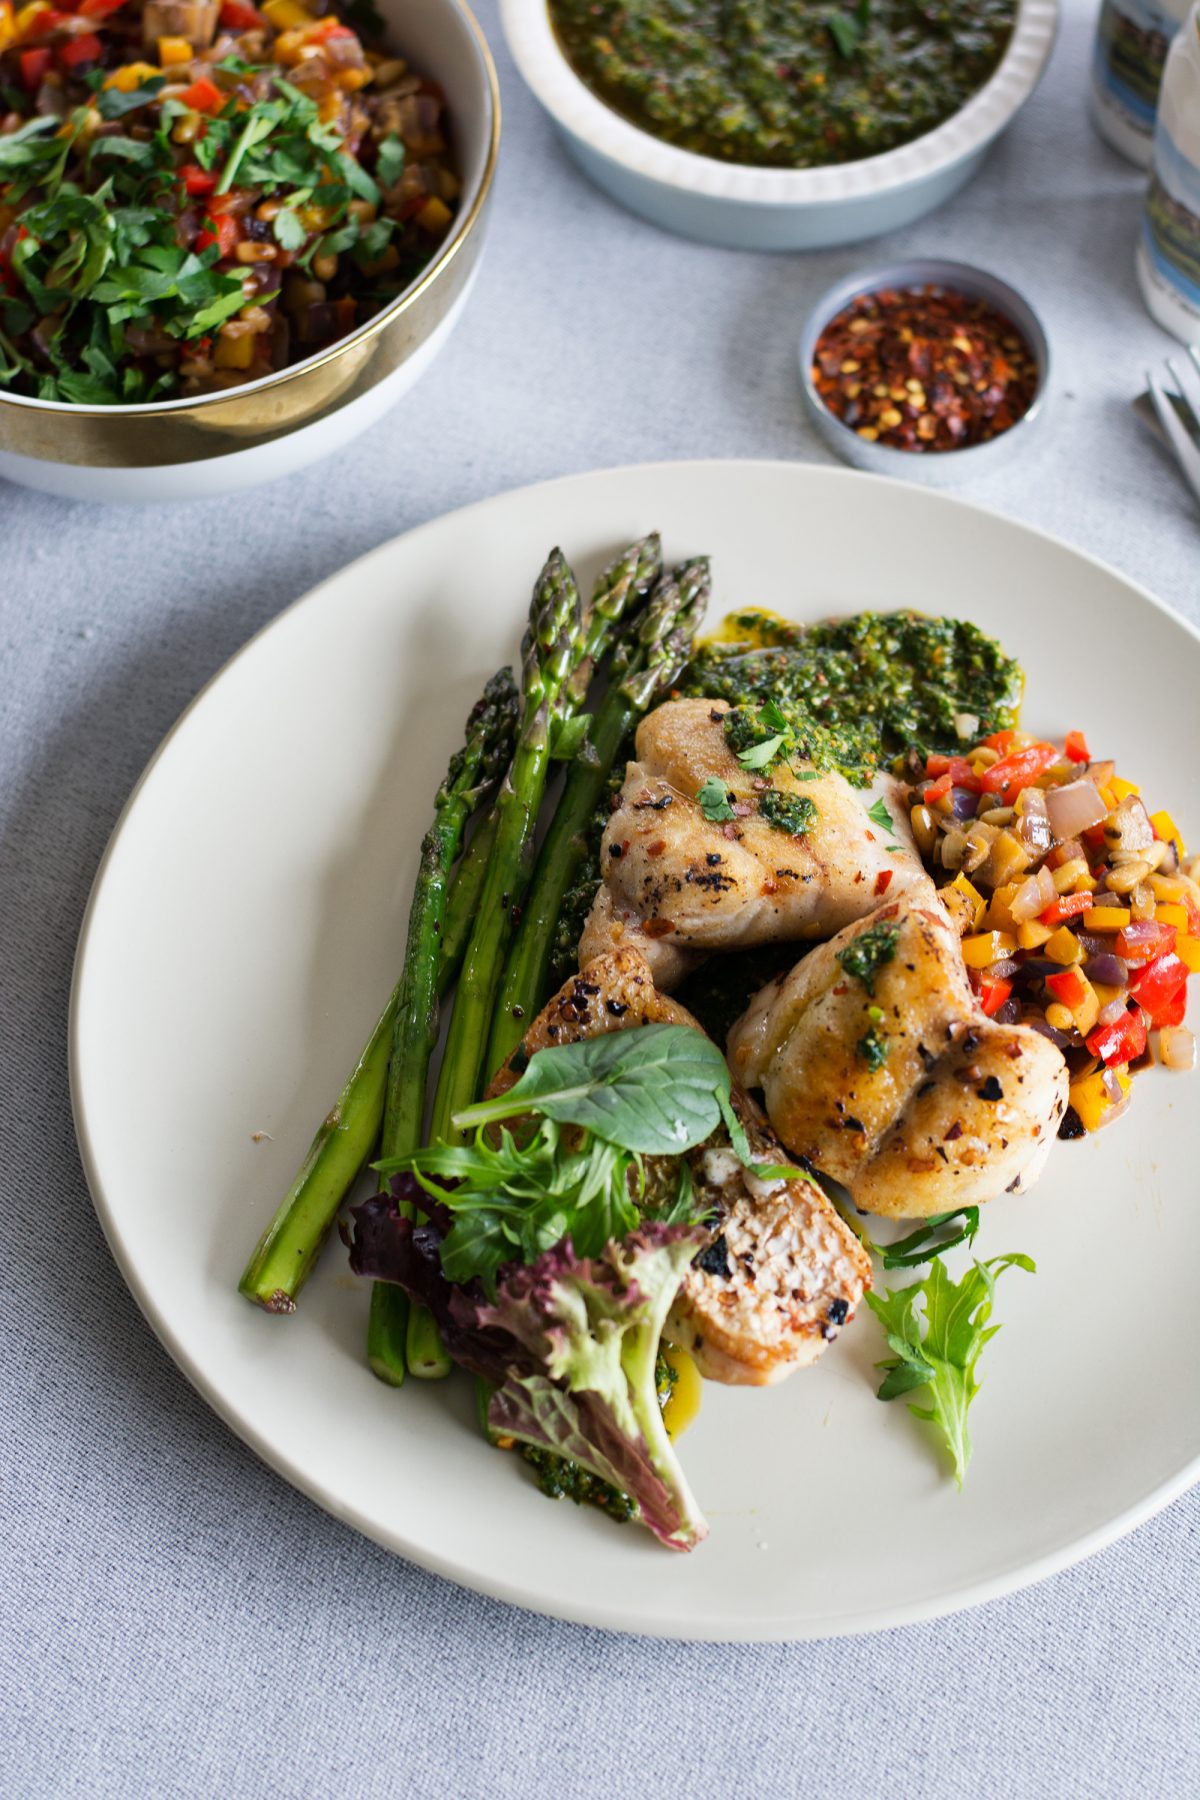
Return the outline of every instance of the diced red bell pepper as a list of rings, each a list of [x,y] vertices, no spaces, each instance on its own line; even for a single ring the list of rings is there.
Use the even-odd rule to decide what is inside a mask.
[[[72,22],[72,13],[68,10],[50,8],[34,16],[27,29],[29,35],[42,35],[59,30]]]
[[[19,65],[22,84],[29,93],[37,93],[51,64],[52,52],[48,46],[24,50],[19,53]]]
[[[949,773],[952,785],[976,792],[981,790],[980,779],[974,772],[965,758],[948,756],[936,753],[928,755],[925,772],[928,777],[941,777]]]
[[[217,177],[215,173],[204,169],[196,164],[187,164],[182,167],[179,172],[187,194],[191,196],[206,196],[211,195],[216,185]]]
[[[82,0],[82,4],[78,8],[78,15],[98,19],[105,18],[119,10],[126,4],[128,0]]]
[[[983,792],[1000,792],[1004,804],[1011,805],[1022,788],[1032,784],[1038,776],[1059,759],[1059,753],[1053,745],[1039,743],[1009,753],[983,772],[980,781]]]
[[[1016,735],[1015,731],[1011,729],[1004,729],[990,735],[984,739],[985,746],[996,751],[1001,756],[1006,755],[1010,749]]]
[[[103,46],[99,36],[89,32],[70,38],[58,49],[57,56],[60,66],[68,71],[99,61],[103,51]]]
[[[1058,1001],[1072,1010],[1083,1004],[1087,996],[1088,986],[1086,979],[1077,967],[1069,967],[1046,977],[1045,985]]]
[[[953,784],[951,774],[947,770],[935,780],[925,790],[923,796],[923,804],[931,805],[949,793]]]
[[[1094,896],[1089,892],[1060,895],[1040,913],[1039,918],[1043,925],[1054,928],[1070,918],[1077,917],[1094,906]]]
[[[233,255],[240,238],[240,232],[237,220],[230,215],[223,214],[215,218],[207,216],[193,246],[199,253],[215,243],[219,246],[220,259],[226,259]]]
[[[1130,995],[1153,1017],[1186,984],[1188,973],[1187,967],[1172,949],[1156,957],[1137,972],[1129,982]]]
[[[1155,1027],[1160,1029],[1179,1026],[1183,1023],[1187,1008],[1187,989],[1185,984],[1176,991],[1175,995],[1155,1012],[1152,1022]]]
[[[219,88],[208,77],[201,76],[184,90],[179,97],[182,104],[192,110],[202,112],[214,112],[223,104],[224,96]]]
[[[1153,921],[1138,921],[1117,932],[1114,944],[1115,953],[1127,962],[1147,964],[1165,952],[1174,950],[1176,933],[1174,926]]]
[[[1071,761],[1085,763],[1091,760],[1090,753],[1084,734],[1079,731],[1071,731],[1066,734],[1064,744],[1065,754]]]
[[[980,983],[979,994],[980,1004],[985,1015],[992,1016],[1002,1007],[1011,995],[1013,985],[1011,980],[1003,978],[989,981],[985,976]]]
[[[263,27],[266,21],[263,16],[252,6],[242,3],[242,0],[225,0],[220,9],[219,20],[221,25],[232,31],[242,32]]]
[[[1108,1065],[1134,1062],[1145,1050],[1147,1038],[1146,1022],[1141,1010],[1135,1007],[1125,1012],[1120,1018],[1109,1025],[1097,1027],[1085,1040],[1088,1050]]]
[[[354,37],[355,33],[348,27],[333,18],[325,18],[318,21],[307,29],[305,35],[306,42],[313,43],[325,42],[333,39]]]

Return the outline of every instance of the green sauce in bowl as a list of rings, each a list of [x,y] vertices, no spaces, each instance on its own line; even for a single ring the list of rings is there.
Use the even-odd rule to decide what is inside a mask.
[[[797,169],[844,163],[883,153],[930,131],[958,111],[998,68],[1011,36],[1018,0],[548,0],[550,15],[567,60],[592,92],[631,122],[667,143],[708,157],[745,165]]]

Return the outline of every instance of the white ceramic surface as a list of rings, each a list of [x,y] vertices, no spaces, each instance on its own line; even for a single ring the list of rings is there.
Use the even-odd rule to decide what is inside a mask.
[[[434,330],[416,342],[400,365],[354,399],[268,441],[189,462],[149,462],[142,468],[42,460],[6,447],[5,411],[17,405],[51,415],[79,410],[62,403],[0,395],[0,478],[76,501],[127,504],[210,498],[241,491],[285,477],[337,451],[369,427],[415,385],[444,347],[464,309],[478,272],[478,260],[466,285]],[[464,190],[457,218],[422,279],[436,278],[437,270],[459,238],[484,179],[495,120],[487,54],[478,26],[461,0],[377,0],[391,39],[415,66],[435,76],[445,91]],[[170,402],[111,409],[126,415],[149,417],[196,402]],[[247,394],[269,389],[278,377],[265,377],[236,391]],[[475,229],[486,232],[486,218]]]
[[[728,248],[779,251],[815,249],[853,242],[905,226],[946,200],[976,172],[990,144],[1011,122],[1038,83],[1053,44],[1058,22],[1058,0],[1021,0],[1012,39],[997,72],[963,108],[931,133],[881,155],[832,167],[792,171],[729,164],[674,147],[638,128],[596,97],[576,75],[557,44],[545,0],[500,0],[501,20],[510,51],[525,81],[560,129],[573,157],[594,181],[620,203],[666,229]]]
[[[1027,1251],[1039,1274],[1004,1276],[972,1424],[977,1450],[965,1491],[955,1491],[923,1426],[872,1396],[882,1337],[865,1314],[815,1368],[768,1392],[711,1388],[681,1450],[712,1535],[692,1557],[670,1556],[639,1531],[537,1495],[517,1462],[480,1442],[467,1382],[382,1388],[362,1364],[367,1297],[333,1243],[293,1319],[268,1318],[234,1292],[240,1268],[394,981],[427,802],[485,674],[515,651],[532,578],[550,544],[561,542],[585,577],[634,534],[660,527],[669,554],[712,553],[719,610],[753,602],[798,618],[907,603],[969,615],[1021,657],[1029,673],[1025,719],[1036,730],[1079,728],[1198,837],[1200,635],[1123,577],[1047,536],[927,490],[847,471],[790,464],[710,462],[607,471],[514,492],[436,521],[369,555],[280,616],[211,683],[168,738],[136,790],[103,861],[80,940],[70,1032],[71,1084],[83,1161],[110,1245],[138,1301],[180,1366],[244,1440],[333,1513],[415,1560],[483,1591],[559,1615],[637,1632],[719,1639],[786,1639],[862,1631],[935,1615],[1000,1594],[1062,1567],[1130,1528],[1200,1475],[1200,1324],[1194,1124],[1200,1077],[1141,1076],[1129,1113],[1099,1139],[1057,1146],[1039,1188],[986,1211],[977,1252]],[[1137,709],[1111,707],[1114,644],[1132,642],[1160,731]]]

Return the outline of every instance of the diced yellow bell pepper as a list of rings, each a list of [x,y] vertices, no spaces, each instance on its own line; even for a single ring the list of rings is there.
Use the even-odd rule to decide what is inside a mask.
[[[1118,932],[1130,924],[1131,913],[1129,908],[1105,906],[1092,908],[1083,914],[1082,922],[1085,930],[1089,932]]]
[[[1093,1132],[1098,1129],[1111,1105],[1103,1075],[1098,1071],[1069,1084],[1069,1100],[1087,1131]],[[1124,1066],[1117,1066],[1110,1071],[1116,1075],[1123,1094],[1127,1094],[1132,1082]]]
[[[1111,1105],[1101,1074],[1097,1072],[1069,1084],[1069,1101],[1087,1132],[1094,1132],[1099,1128],[1104,1111]]]
[[[416,215],[416,221],[421,228],[431,233],[442,233],[448,228],[453,216],[450,210],[440,198],[433,196],[425,202]]]
[[[214,365],[220,368],[242,370],[248,369],[253,361],[257,334],[248,331],[235,337],[228,336],[222,332],[218,337],[213,355]]]
[[[1004,931],[1016,934],[1017,922],[1012,916],[1011,903],[1019,884],[1011,882],[996,888],[991,897],[984,919],[974,921],[977,927],[981,924],[986,931]]]
[[[157,46],[160,62],[164,68],[189,63],[193,58],[195,53],[191,42],[186,38],[174,36],[160,36],[157,41]]]
[[[1177,936],[1175,948],[1176,953],[1192,973],[1200,973],[1200,938],[1187,935]]]
[[[1110,784],[1099,785],[1097,790],[1100,799],[1110,812],[1116,809],[1118,802]]]
[[[10,0],[0,0],[0,53],[14,41],[16,34],[16,27],[14,10]]]
[[[144,61],[137,61],[124,65],[106,76],[103,84],[105,89],[114,89],[123,93],[130,93],[162,73],[161,69]]]
[[[1157,838],[1173,843],[1179,857],[1183,858],[1186,854],[1184,842],[1178,828],[1169,813],[1163,809],[1150,815],[1150,822]]]
[[[1054,933],[1052,928],[1042,924],[1040,920],[1035,919],[1018,924],[1016,935],[1019,947],[1026,950],[1036,949],[1046,944]]]
[[[51,10],[50,0],[29,0],[29,3],[17,10],[14,17],[15,36],[19,39],[25,37],[34,28],[39,15]]]
[[[1123,989],[1098,982],[1093,982],[1092,984],[1100,1009],[1109,1004],[1123,993]]]
[[[1109,789],[1119,802],[1129,796],[1140,796],[1140,786],[1114,775],[1107,784]]]
[[[314,16],[294,0],[265,0],[260,9],[277,31],[309,27],[315,23]]]
[[[1044,945],[1044,952],[1047,957],[1064,966],[1070,966],[1083,960],[1083,948],[1078,938],[1066,925],[1062,925],[1048,938]]]
[[[949,908],[952,917],[958,922],[960,929],[975,929],[981,924],[988,905],[983,895],[978,891],[965,874],[960,872],[942,892],[942,898]]]
[[[1076,1030],[1085,1038],[1096,1024],[1100,1009],[1100,1001],[1093,986],[1086,976],[1081,976],[1086,990],[1079,1002],[1070,1008]]]
[[[1185,932],[1187,931],[1189,920],[1187,909],[1183,905],[1175,903],[1160,903],[1155,906],[1154,916],[1157,923],[1172,925]]]
[[[1017,946],[1015,937],[1007,932],[993,931],[966,937],[962,943],[963,958],[968,967],[983,968],[1010,956]]]

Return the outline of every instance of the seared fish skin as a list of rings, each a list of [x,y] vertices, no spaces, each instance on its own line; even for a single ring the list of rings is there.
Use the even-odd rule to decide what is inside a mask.
[[[844,929],[759,993],[729,1035],[729,1059],[736,1078],[746,1087],[762,1090],[771,1126],[791,1153],[844,1184],[863,1211],[900,1218],[921,1217],[987,1201],[1003,1191],[1025,1191],[1040,1174],[1067,1102],[1068,1073],[1061,1052],[1028,1026],[996,1024],[979,1009],[966,974],[957,934],[940,906],[925,907],[903,899]],[[874,994],[838,961],[838,954],[876,924],[896,928],[895,954],[873,971]],[[872,1069],[861,1046],[873,1028],[886,1045],[886,1060]]]
[[[670,1339],[690,1352],[704,1377],[725,1383],[766,1386],[813,1361],[853,1317],[870,1280],[869,1258],[822,1191],[798,1168],[795,1181],[761,1182],[742,1169],[723,1132],[689,1155],[696,1189],[715,1211],[711,1241],[689,1270],[669,1318]],[[657,991],[646,960],[628,945],[589,962],[553,996],[489,1087],[489,1095],[507,1091],[537,1049],[659,1021],[698,1027],[687,1011]],[[779,1164],[783,1155],[755,1106],[734,1087],[734,1102],[758,1160]]]
[[[758,811],[766,780],[742,768],[725,740],[724,720],[730,709],[724,701],[690,699],[665,702],[642,719],[618,803],[604,833],[600,857],[603,881],[580,943],[581,962],[621,943],[633,943],[648,960],[659,988],[674,987],[701,955],[775,942],[827,937],[888,898],[909,892],[932,898],[933,888],[907,835],[907,813],[898,803],[890,808],[901,836],[878,827],[867,817],[866,802],[836,771],[799,782],[784,764],[771,769],[769,784],[784,794],[812,802],[816,812],[806,833],[797,837],[770,824]],[[723,823],[707,819],[695,796],[714,777],[731,797],[736,817]]]

